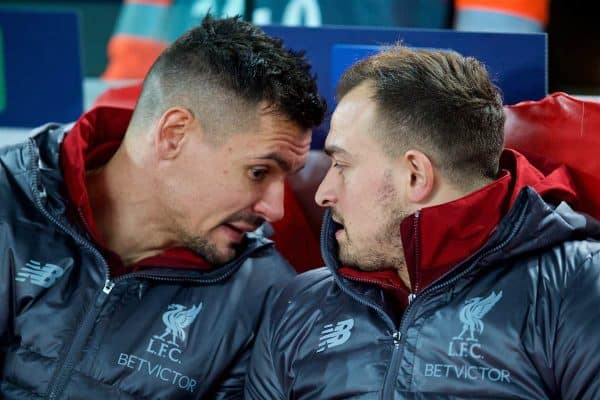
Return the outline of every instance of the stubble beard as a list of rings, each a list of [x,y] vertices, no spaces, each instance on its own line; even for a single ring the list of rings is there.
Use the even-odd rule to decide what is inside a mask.
[[[409,213],[403,209],[400,203],[398,194],[393,185],[393,172],[387,168],[383,173],[382,186],[377,190],[376,201],[382,211],[380,215],[382,223],[381,227],[372,239],[367,238],[360,243],[354,241],[344,224],[344,240],[338,241],[339,249],[338,257],[343,265],[356,268],[365,271],[375,271],[385,269],[395,269],[399,271],[406,270],[406,265],[400,231],[400,225],[402,221]],[[343,219],[338,217],[339,221],[343,223]]]
[[[202,238],[196,238],[196,239],[186,244],[187,247],[199,255],[211,265],[222,265],[232,260],[237,256],[238,252],[237,246],[228,245],[226,251],[220,250],[215,243],[213,243],[206,239]]]
[[[338,242],[339,248],[339,252],[338,256],[342,265],[351,267],[366,271],[376,271],[384,269],[397,269],[406,268],[400,232],[400,223],[409,214],[398,208],[386,212],[388,216],[387,221],[373,238],[360,243],[354,242],[348,231],[345,230],[344,240]]]
[[[180,238],[180,243],[183,243],[183,246],[191,250],[200,256],[208,263],[212,265],[222,265],[234,259],[238,253],[238,246],[230,243],[225,250],[219,248],[216,244],[205,237],[193,236],[180,230],[179,236]]]
[[[237,257],[243,245],[244,241],[238,244],[234,243],[227,243],[225,249],[219,249],[219,247],[215,242],[210,240],[207,236],[192,235],[181,227],[178,234],[180,241],[186,247],[198,254],[211,265],[222,265],[231,261]],[[238,213],[223,221],[221,225],[227,223],[244,222],[257,228],[263,224],[264,220],[248,213]]]

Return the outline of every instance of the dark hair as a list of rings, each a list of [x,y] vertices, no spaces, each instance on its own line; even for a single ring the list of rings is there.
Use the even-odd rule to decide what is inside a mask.
[[[223,106],[254,106],[264,100],[269,106],[269,111],[280,114],[305,129],[317,126],[322,122],[326,106],[323,98],[318,94],[315,77],[310,73],[310,67],[303,52],[296,52],[284,48],[280,39],[269,37],[260,28],[237,17],[217,20],[209,14],[203,20],[201,25],[186,32],[167,48],[154,63],[147,76],[137,108],[144,108],[155,113],[161,113],[171,106],[188,104],[191,108],[213,107],[204,117],[209,120],[219,119],[223,113]],[[241,108],[242,113],[248,109]]]
[[[378,113],[383,129],[377,134],[384,140],[384,148],[395,155],[410,148],[417,148],[428,154],[445,175],[456,183],[460,183],[467,177],[480,177],[495,178],[498,172],[499,159],[503,144],[504,115],[501,94],[491,81],[483,64],[471,57],[465,57],[453,51],[419,50],[397,45],[356,63],[344,73],[337,87],[338,102],[353,88],[364,82],[372,84]]]

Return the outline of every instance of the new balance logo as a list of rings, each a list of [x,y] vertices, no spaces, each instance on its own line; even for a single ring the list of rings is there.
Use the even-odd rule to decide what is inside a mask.
[[[351,335],[351,331],[354,325],[354,319],[348,319],[343,321],[338,322],[335,326],[333,324],[329,324],[325,325],[322,331],[319,339],[319,343],[318,347],[317,352],[321,352],[329,348],[333,347],[338,346],[345,343],[349,339]]]
[[[59,278],[64,274],[64,269],[57,265],[47,263],[42,265],[39,261],[30,260],[25,266],[20,269],[15,280],[18,282],[25,282],[29,280],[31,284],[47,288],[51,287],[55,282]]]

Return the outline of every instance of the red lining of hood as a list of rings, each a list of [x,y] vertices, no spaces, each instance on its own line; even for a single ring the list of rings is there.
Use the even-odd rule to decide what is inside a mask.
[[[418,293],[483,246],[502,218],[513,204],[520,190],[526,186],[530,186],[544,198],[556,200],[563,200],[573,205],[577,205],[577,195],[574,184],[565,166],[561,165],[545,176],[523,156],[514,150],[507,149],[502,153],[500,165],[502,171],[499,179],[477,191],[451,202],[421,209],[418,217],[414,213],[403,220],[400,227],[405,256],[413,292]],[[394,295],[406,306],[407,287],[405,288],[395,270],[386,270],[371,272],[366,272],[342,266],[338,271],[341,275],[353,280],[374,283],[383,288],[395,291]]]
[[[92,239],[100,248],[110,267],[112,276],[117,276],[132,270],[136,271],[147,267],[166,267],[186,269],[210,269],[211,265],[191,250],[179,247],[169,249],[158,255],[141,260],[126,268],[118,255],[107,248],[94,220],[85,180],[85,171],[103,165],[114,155],[122,140],[132,115],[133,110],[113,107],[97,107],[86,113],[81,117],[66,136],[61,146],[61,153],[60,162],[67,189],[68,195],[75,209],[76,218],[81,218]]]

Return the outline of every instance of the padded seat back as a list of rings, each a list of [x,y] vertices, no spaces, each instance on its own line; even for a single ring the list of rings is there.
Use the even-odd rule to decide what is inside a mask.
[[[505,147],[512,148],[524,154],[530,161],[544,172],[559,164],[565,164],[571,173],[580,198],[578,209],[600,219],[600,102],[577,99],[564,93],[554,93],[539,101],[528,101],[505,107],[506,118],[505,131]]]

